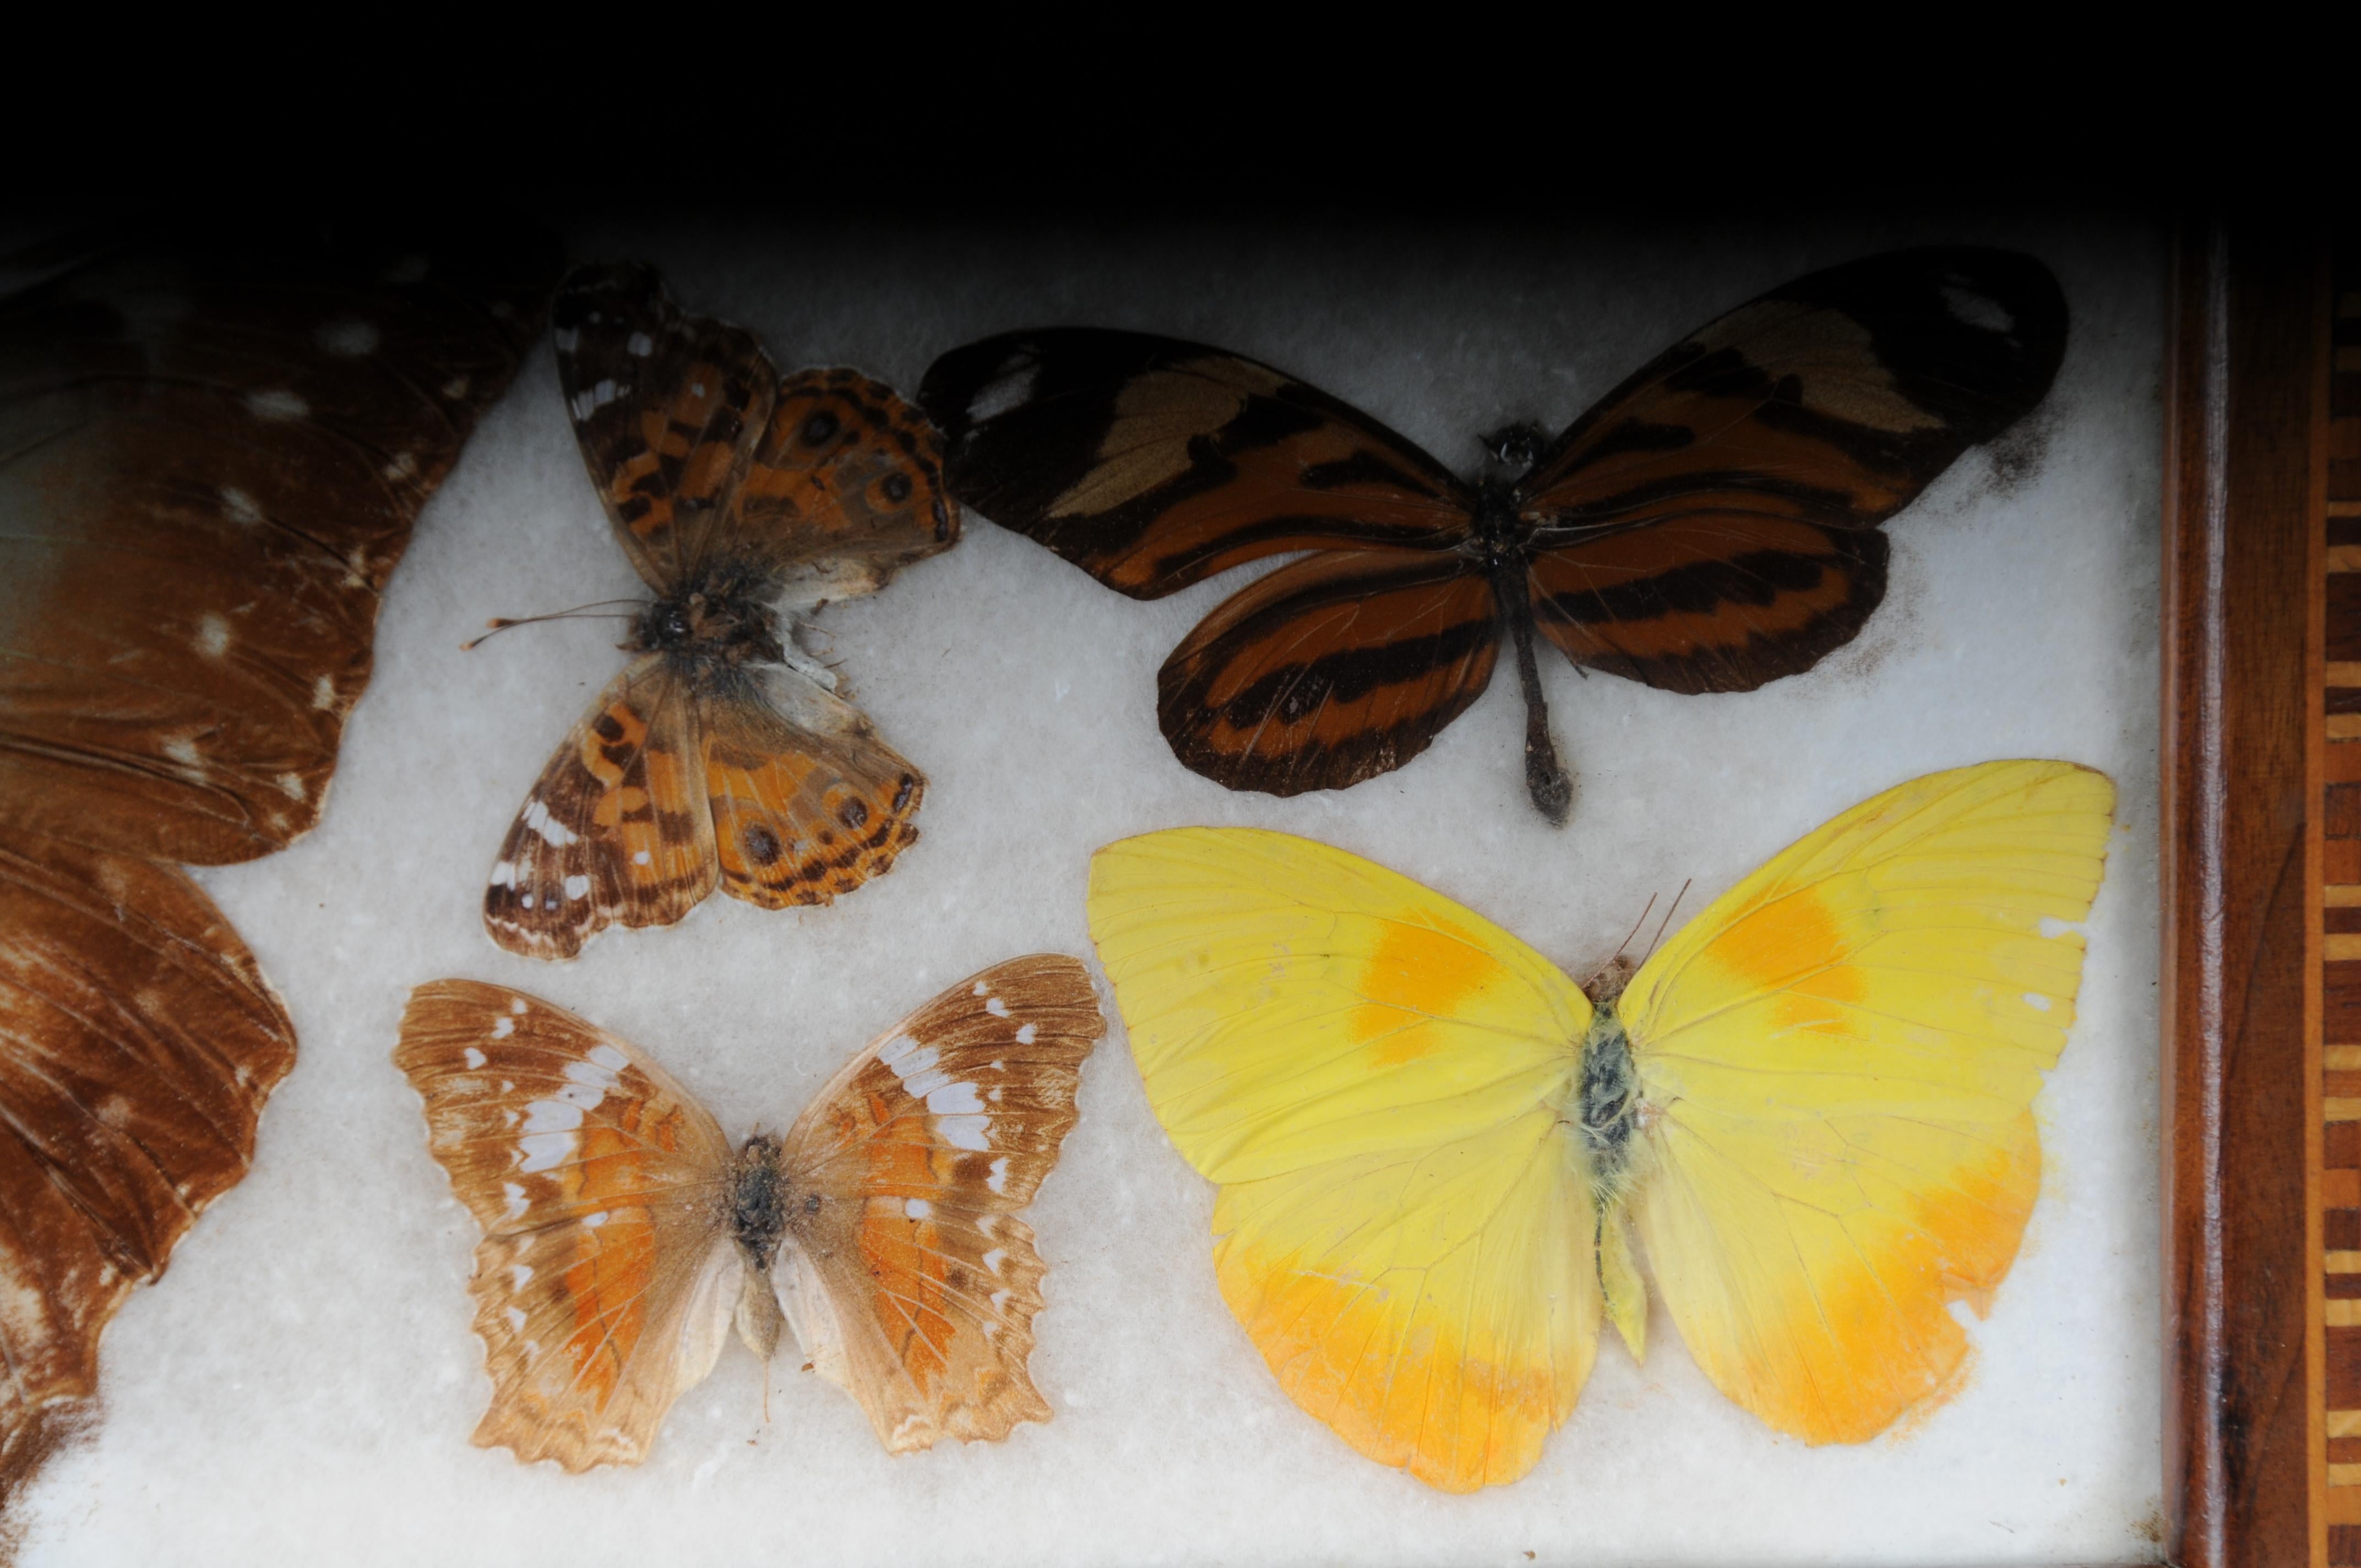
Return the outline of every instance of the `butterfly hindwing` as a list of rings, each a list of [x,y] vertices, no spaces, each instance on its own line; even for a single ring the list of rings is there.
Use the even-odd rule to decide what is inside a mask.
[[[1536,629],[1576,663],[1685,694],[1744,691],[1801,670],[1852,639],[1882,600],[1886,587],[1889,543],[1883,531],[1846,529],[1763,512],[1699,510],[1536,554],[1526,574]]]
[[[769,426],[779,378],[754,334],[725,323],[682,313],[653,269],[631,263],[577,268],[552,302],[552,322],[560,385],[584,460],[628,558],[646,583],[662,593],[686,588],[726,531],[728,511],[760,437]]]
[[[1115,987],[1153,1110],[1185,1158],[1223,1188],[1215,1213],[1217,1270],[1224,1297],[1290,1398],[1366,1454],[1455,1491],[1513,1479],[1535,1461],[1543,1440],[1572,1408],[1594,1354],[1600,1303],[1589,1260],[1587,1192],[1560,1115],[1591,1009],[1579,990],[1547,960],[1481,916],[1370,862],[1303,839],[1257,830],[1195,828],[1149,834],[1104,848],[1093,857],[1089,907],[1093,938]]]
[[[106,854],[12,831],[0,839],[0,1120],[11,1132],[0,1144],[0,1277],[8,1300],[0,1332],[0,1496],[24,1477],[96,1388],[99,1336],[132,1285],[155,1278],[199,1212],[244,1176],[263,1102],[295,1059],[295,1034],[285,1011],[226,919],[186,874],[141,858]]]
[[[2066,762],[2008,761],[1927,775],[1859,805],[1785,850],[1716,902],[1638,970],[1621,1003],[1645,1099],[1660,1110],[1646,1132],[1653,1168],[1635,1205],[1639,1230],[1656,1280],[1693,1355],[1722,1391],[1775,1427],[1816,1442],[1860,1442],[1954,1384],[1968,1346],[1949,1302],[1983,1303],[2009,1269],[2039,1187],[2041,1152],[2030,1106],[2071,1025],[2084,944],[2078,930],[2100,883],[2112,821],[2113,786],[2103,774]]]
[[[797,1339],[818,1369],[854,1395],[890,1452],[921,1449],[942,1438],[999,1440],[1018,1421],[1049,1420],[1050,1411],[1027,1373],[1044,1271],[1027,1226],[1014,1216],[1030,1201],[1074,1122],[1079,1068],[1104,1027],[1085,969],[1071,958],[1039,954],[998,965],[951,987],[863,1050],[820,1092],[786,1137],[788,1245],[774,1271]]]
[[[474,1441],[510,1447],[526,1463],[552,1457],[569,1470],[642,1459],[674,1398],[710,1370],[738,1300],[744,1267],[721,1225],[730,1151],[715,1121],[663,1069],[620,1038],[534,997],[478,981],[442,981],[417,988],[406,1008],[395,1059],[424,1100],[430,1148],[483,1231],[470,1288],[495,1392]]]
[[[702,700],[703,777],[722,888],[730,895],[765,908],[827,904],[885,872],[918,835],[912,820],[924,795],[924,780],[913,767],[880,740],[865,717],[800,674],[789,671],[764,684],[744,676]]]
[[[1333,550],[1290,563],[1242,589],[1211,613],[1170,655],[1159,674],[1159,719],[1176,756],[1192,770],[1231,787],[1290,796],[1312,789],[1343,788],[1402,765],[1485,691],[1498,653],[1499,617],[1491,579],[1458,554],[1393,550]]]
[[[1520,510],[1535,529],[1532,582],[1538,624],[1575,662],[1683,693],[1744,690],[1808,668],[1855,634],[1884,594],[1886,545],[1875,528],[1911,501],[1970,446],[1993,439],[2042,400],[2063,358],[2068,310],[2054,276],[2033,258],[1976,247],[1890,252],[1797,279],[1714,322],[1632,375],[1566,431],[1518,486]]]
[[[1007,334],[961,347],[935,362],[921,387],[920,402],[948,437],[953,492],[984,515],[1040,543],[1133,598],[1158,598],[1245,561],[1302,548],[1385,545],[1436,551],[1469,537],[1469,496],[1459,479],[1418,448],[1358,411],[1268,366],[1216,348],[1149,334],[1080,327]]]
[[[484,922],[494,941],[511,951],[540,958],[572,958],[590,936],[612,922],[639,927],[673,924],[708,894],[719,874],[706,781],[697,695],[664,657],[641,659],[616,679],[566,738],[538,780],[502,843],[484,899]]]

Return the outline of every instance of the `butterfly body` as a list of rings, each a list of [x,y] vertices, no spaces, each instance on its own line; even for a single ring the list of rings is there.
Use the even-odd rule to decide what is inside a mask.
[[[1284,795],[1348,786],[1406,764],[1483,694],[1508,641],[1525,699],[1527,792],[1552,823],[1565,821],[1573,790],[1550,736],[1536,651],[1545,641],[1578,665],[1683,694],[1745,691],[1802,671],[1856,635],[1886,588],[1885,522],[1970,446],[1996,435],[2046,396],[2066,345],[2067,304],[2046,266],[2016,253],[1959,246],[1876,256],[1795,280],[1705,326],[1628,378],[1556,437],[1514,424],[1482,438],[1501,473],[1470,482],[1369,416],[1279,369],[1218,347],[1138,333],[1062,326],[1006,333],[952,350],[928,370],[919,400],[948,436],[950,486],[961,500],[1133,598],[1157,598],[1235,565],[1282,553],[1311,551],[1239,589],[1175,647],[1158,675],[1159,724],[1180,762],[1227,787]]]
[[[482,907],[487,932],[512,952],[564,959],[605,926],[656,927],[678,920],[717,888],[763,908],[826,904],[886,872],[914,839],[925,781],[838,692],[835,674],[797,649],[785,616],[880,587],[899,569],[956,543],[960,519],[941,483],[936,434],[891,389],[849,369],[809,370],[782,377],[750,333],[679,312],[650,269],[619,264],[577,269],[552,307],[561,390],[618,544],[655,597],[636,614],[625,649],[641,656],[600,695],[544,769],[498,853]]]

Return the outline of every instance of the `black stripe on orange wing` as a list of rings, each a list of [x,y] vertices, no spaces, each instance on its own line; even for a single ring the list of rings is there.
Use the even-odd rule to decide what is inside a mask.
[[[1257,362],[1207,346],[1149,334],[1061,327],[1003,334],[963,346],[936,361],[921,385],[920,404],[947,435],[950,488],[961,502],[1045,545],[1124,593],[1155,598],[1249,559],[1307,548],[1380,545],[1443,549],[1469,536],[1471,500],[1462,482],[1415,445],[1340,400]]]
[[[2041,401],[2063,357],[2069,312],[2055,277],[2035,258],[1978,247],[1894,251],[1827,269],[1786,283],[1707,326],[1635,373],[1568,429],[1519,486],[1521,510],[1545,532],[1680,513],[1683,500],[1741,491],[1832,527],[1872,527],[1903,508],[1969,446],[1991,439]]]
[[[1889,546],[1883,531],[1836,529],[1778,515],[1729,511],[1696,513],[1536,554],[1528,573],[1536,627],[1577,663],[1685,694],[1748,690],[1805,669],[1853,637],[1884,595]]]
[[[1481,695],[1492,674],[1499,641],[1498,599],[1479,561],[1454,553],[1374,550],[1323,553],[1289,565],[1243,589],[1210,614],[1168,659],[1159,674],[1159,721],[1177,757],[1191,769],[1229,787],[1288,795],[1316,789],[1343,788],[1403,765]]]

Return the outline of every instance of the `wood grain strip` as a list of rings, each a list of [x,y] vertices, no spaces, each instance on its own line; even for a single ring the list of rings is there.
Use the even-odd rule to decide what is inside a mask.
[[[2323,552],[2312,544],[2308,443],[2287,435],[2311,427],[2316,248],[2301,238],[2213,223],[2186,227],[2174,243],[2167,389],[2163,872],[2167,931],[2163,981],[2168,1052],[2167,1276],[2170,1372],[2167,1398],[2168,1552],[2191,1568],[2265,1568],[2312,1559],[2312,1444],[2307,1330],[2316,1296],[2305,1151],[2318,1146],[2317,1080],[2306,1058],[2319,869],[2320,773],[2311,762],[2319,690],[2310,633]],[[2348,758],[2339,782],[2361,781],[2361,756]],[[2361,754],[2361,741],[2328,749]]]

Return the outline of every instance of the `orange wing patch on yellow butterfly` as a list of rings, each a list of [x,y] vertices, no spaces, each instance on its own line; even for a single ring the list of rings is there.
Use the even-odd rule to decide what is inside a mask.
[[[709,894],[719,874],[696,700],[677,672],[657,658],[636,663],[609,687],[547,766],[503,841],[484,900],[486,927],[502,946],[533,957],[571,959],[590,936],[612,922],[639,927],[673,924]]]

